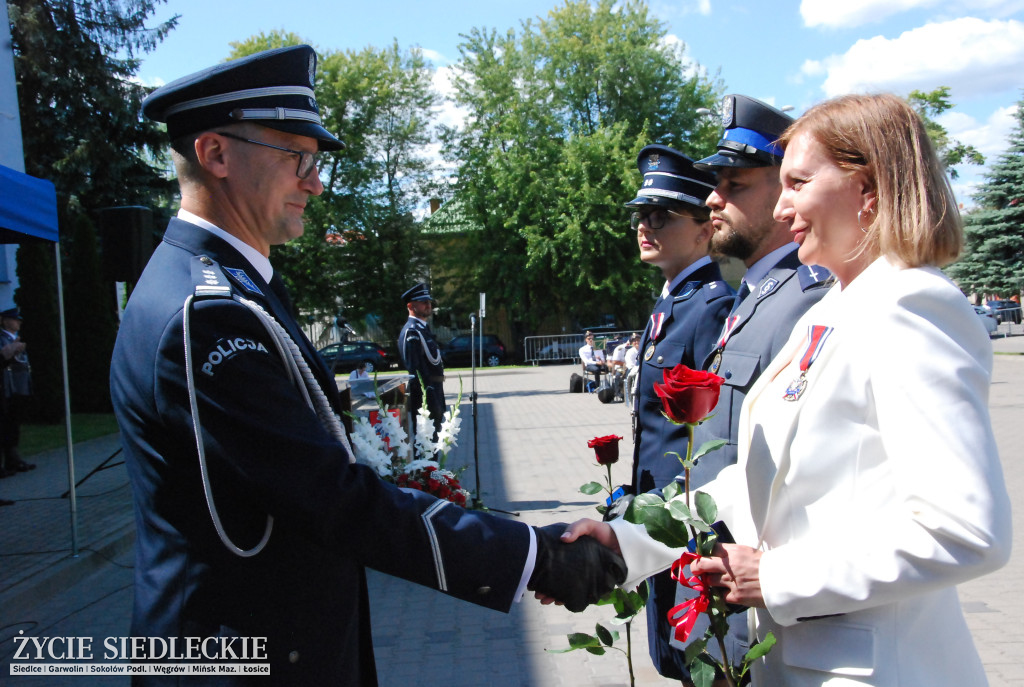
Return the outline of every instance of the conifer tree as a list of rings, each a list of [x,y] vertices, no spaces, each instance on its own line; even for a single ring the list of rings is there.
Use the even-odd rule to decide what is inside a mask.
[[[958,280],[963,290],[984,295],[996,295],[1006,298],[1020,294],[1024,279],[1024,97],[1015,112],[1016,125],[1009,139],[1009,145],[989,171],[974,197],[977,207],[965,217],[965,248],[962,258],[948,269],[951,275]]]

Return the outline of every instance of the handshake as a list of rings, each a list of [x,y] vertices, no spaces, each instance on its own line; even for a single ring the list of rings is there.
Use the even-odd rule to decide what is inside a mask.
[[[536,528],[537,550],[535,567],[527,586],[529,590],[563,604],[572,612],[580,612],[607,594],[616,586],[625,580],[627,571],[625,561],[620,556],[589,536],[582,536],[569,544],[560,539],[567,526],[563,522]]]

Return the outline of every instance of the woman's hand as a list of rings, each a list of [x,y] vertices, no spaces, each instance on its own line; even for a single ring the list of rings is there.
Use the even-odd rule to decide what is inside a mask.
[[[703,575],[708,584],[726,589],[725,599],[726,603],[739,604],[751,607],[765,608],[759,580],[759,566],[762,552],[747,546],[732,544],[717,544],[714,549],[713,556],[700,558],[692,563],[690,568],[693,575]]]

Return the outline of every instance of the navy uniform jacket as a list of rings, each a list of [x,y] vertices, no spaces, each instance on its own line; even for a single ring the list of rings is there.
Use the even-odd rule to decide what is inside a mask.
[[[248,308],[226,298],[203,300],[193,309],[190,338],[194,349],[196,395],[214,501],[229,537],[243,549],[258,544],[270,514],[274,525],[266,549],[249,558],[230,552],[217,536],[205,499],[190,411],[183,348],[182,307],[194,288],[196,256],[208,256],[230,274],[230,267],[246,271],[231,283],[235,292],[264,306],[290,333],[336,410],[337,391],[324,364],[291,317],[281,299],[238,252],[210,232],[174,218],[133,293],[119,331],[111,369],[112,394],[133,491],[137,530],[133,635],[147,637],[265,637],[271,673],[257,684],[376,685],[364,570],[367,566],[490,608],[507,612],[518,589],[531,537],[526,525],[467,511],[423,494],[403,492],[379,479],[371,469],[350,462],[346,449],[325,431],[300,394],[286,379],[285,369],[264,328]],[[227,677],[216,684],[235,684]]]
[[[634,439],[633,482],[634,493],[643,493],[670,483],[680,471],[681,465],[674,456],[665,456],[665,451],[675,451],[685,456],[687,436],[685,427],[675,426],[663,417],[661,401],[654,391],[654,383],[663,383],[663,372],[681,363],[696,370],[715,345],[724,321],[733,304],[734,291],[722,279],[718,265],[713,262],[694,271],[657,305],[640,343],[640,366],[635,399],[637,416]],[[659,332],[653,332],[653,322],[664,315]]]
[[[674,479],[681,469],[679,459],[665,452],[676,452],[685,457],[687,435],[685,427],[673,425],[662,414],[662,404],[653,387],[655,383],[663,383],[663,371],[682,363],[696,370],[716,344],[718,334],[734,302],[734,292],[722,279],[719,266],[713,262],[698,269],[657,304],[642,338],[639,350],[639,375],[635,397],[636,420],[634,436],[633,493],[637,494],[663,487]],[[655,614],[654,608],[661,601],[670,602],[675,599],[674,588],[678,585],[667,571],[649,578],[650,596],[648,602],[648,630],[652,660],[659,671],[671,664],[673,652],[653,641],[662,626],[668,627],[664,612]],[[654,323],[661,319],[660,330]]]
[[[418,412],[422,400],[420,378],[427,389],[427,401],[430,412],[436,423],[440,423],[445,411],[445,405],[443,385],[444,377],[444,369],[439,348],[430,328],[417,318],[410,316],[402,329],[398,338],[398,348],[404,365],[413,378],[410,381],[410,406]]]
[[[707,441],[720,438],[728,439],[729,444],[704,456],[690,472],[691,493],[714,478],[723,467],[736,462],[739,413],[746,394],[762,371],[787,342],[797,320],[828,291],[830,271],[817,266],[802,266],[795,250],[781,259],[751,291],[730,316],[737,318],[724,347],[716,347],[702,362],[701,367],[715,372],[724,378],[720,398],[711,419],[696,428],[694,441],[696,449]],[[660,658],[659,670],[665,675],[678,678],[688,677],[682,652],[685,645],[674,640],[672,628],[664,619],[671,608],[689,598],[684,587],[676,585],[674,595],[660,596],[655,604],[649,604],[649,616],[654,615],[660,622],[648,633],[651,654]],[[727,637],[727,650],[732,661],[737,662],[748,648],[745,614],[730,618],[730,633]],[[708,624],[701,617],[691,636],[695,639],[701,637]],[[715,656],[719,656],[717,645],[712,641],[707,647]],[[711,370],[720,353],[717,370]]]

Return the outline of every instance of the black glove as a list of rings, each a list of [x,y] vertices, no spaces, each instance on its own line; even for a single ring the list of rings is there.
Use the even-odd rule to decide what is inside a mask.
[[[562,602],[571,612],[581,612],[589,605],[596,602],[626,578],[626,564],[622,558],[590,537],[584,536],[571,543],[562,542],[560,536],[568,526],[564,522],[534,528],[537,540],[537,552],[535,568],[527,586],[530,591],[536,591]]]
[[[609,506],[603,516],[602,521],[607,522],[623,516],[635,497],[631,494],[627,493],[623,493],[610,503]]]

